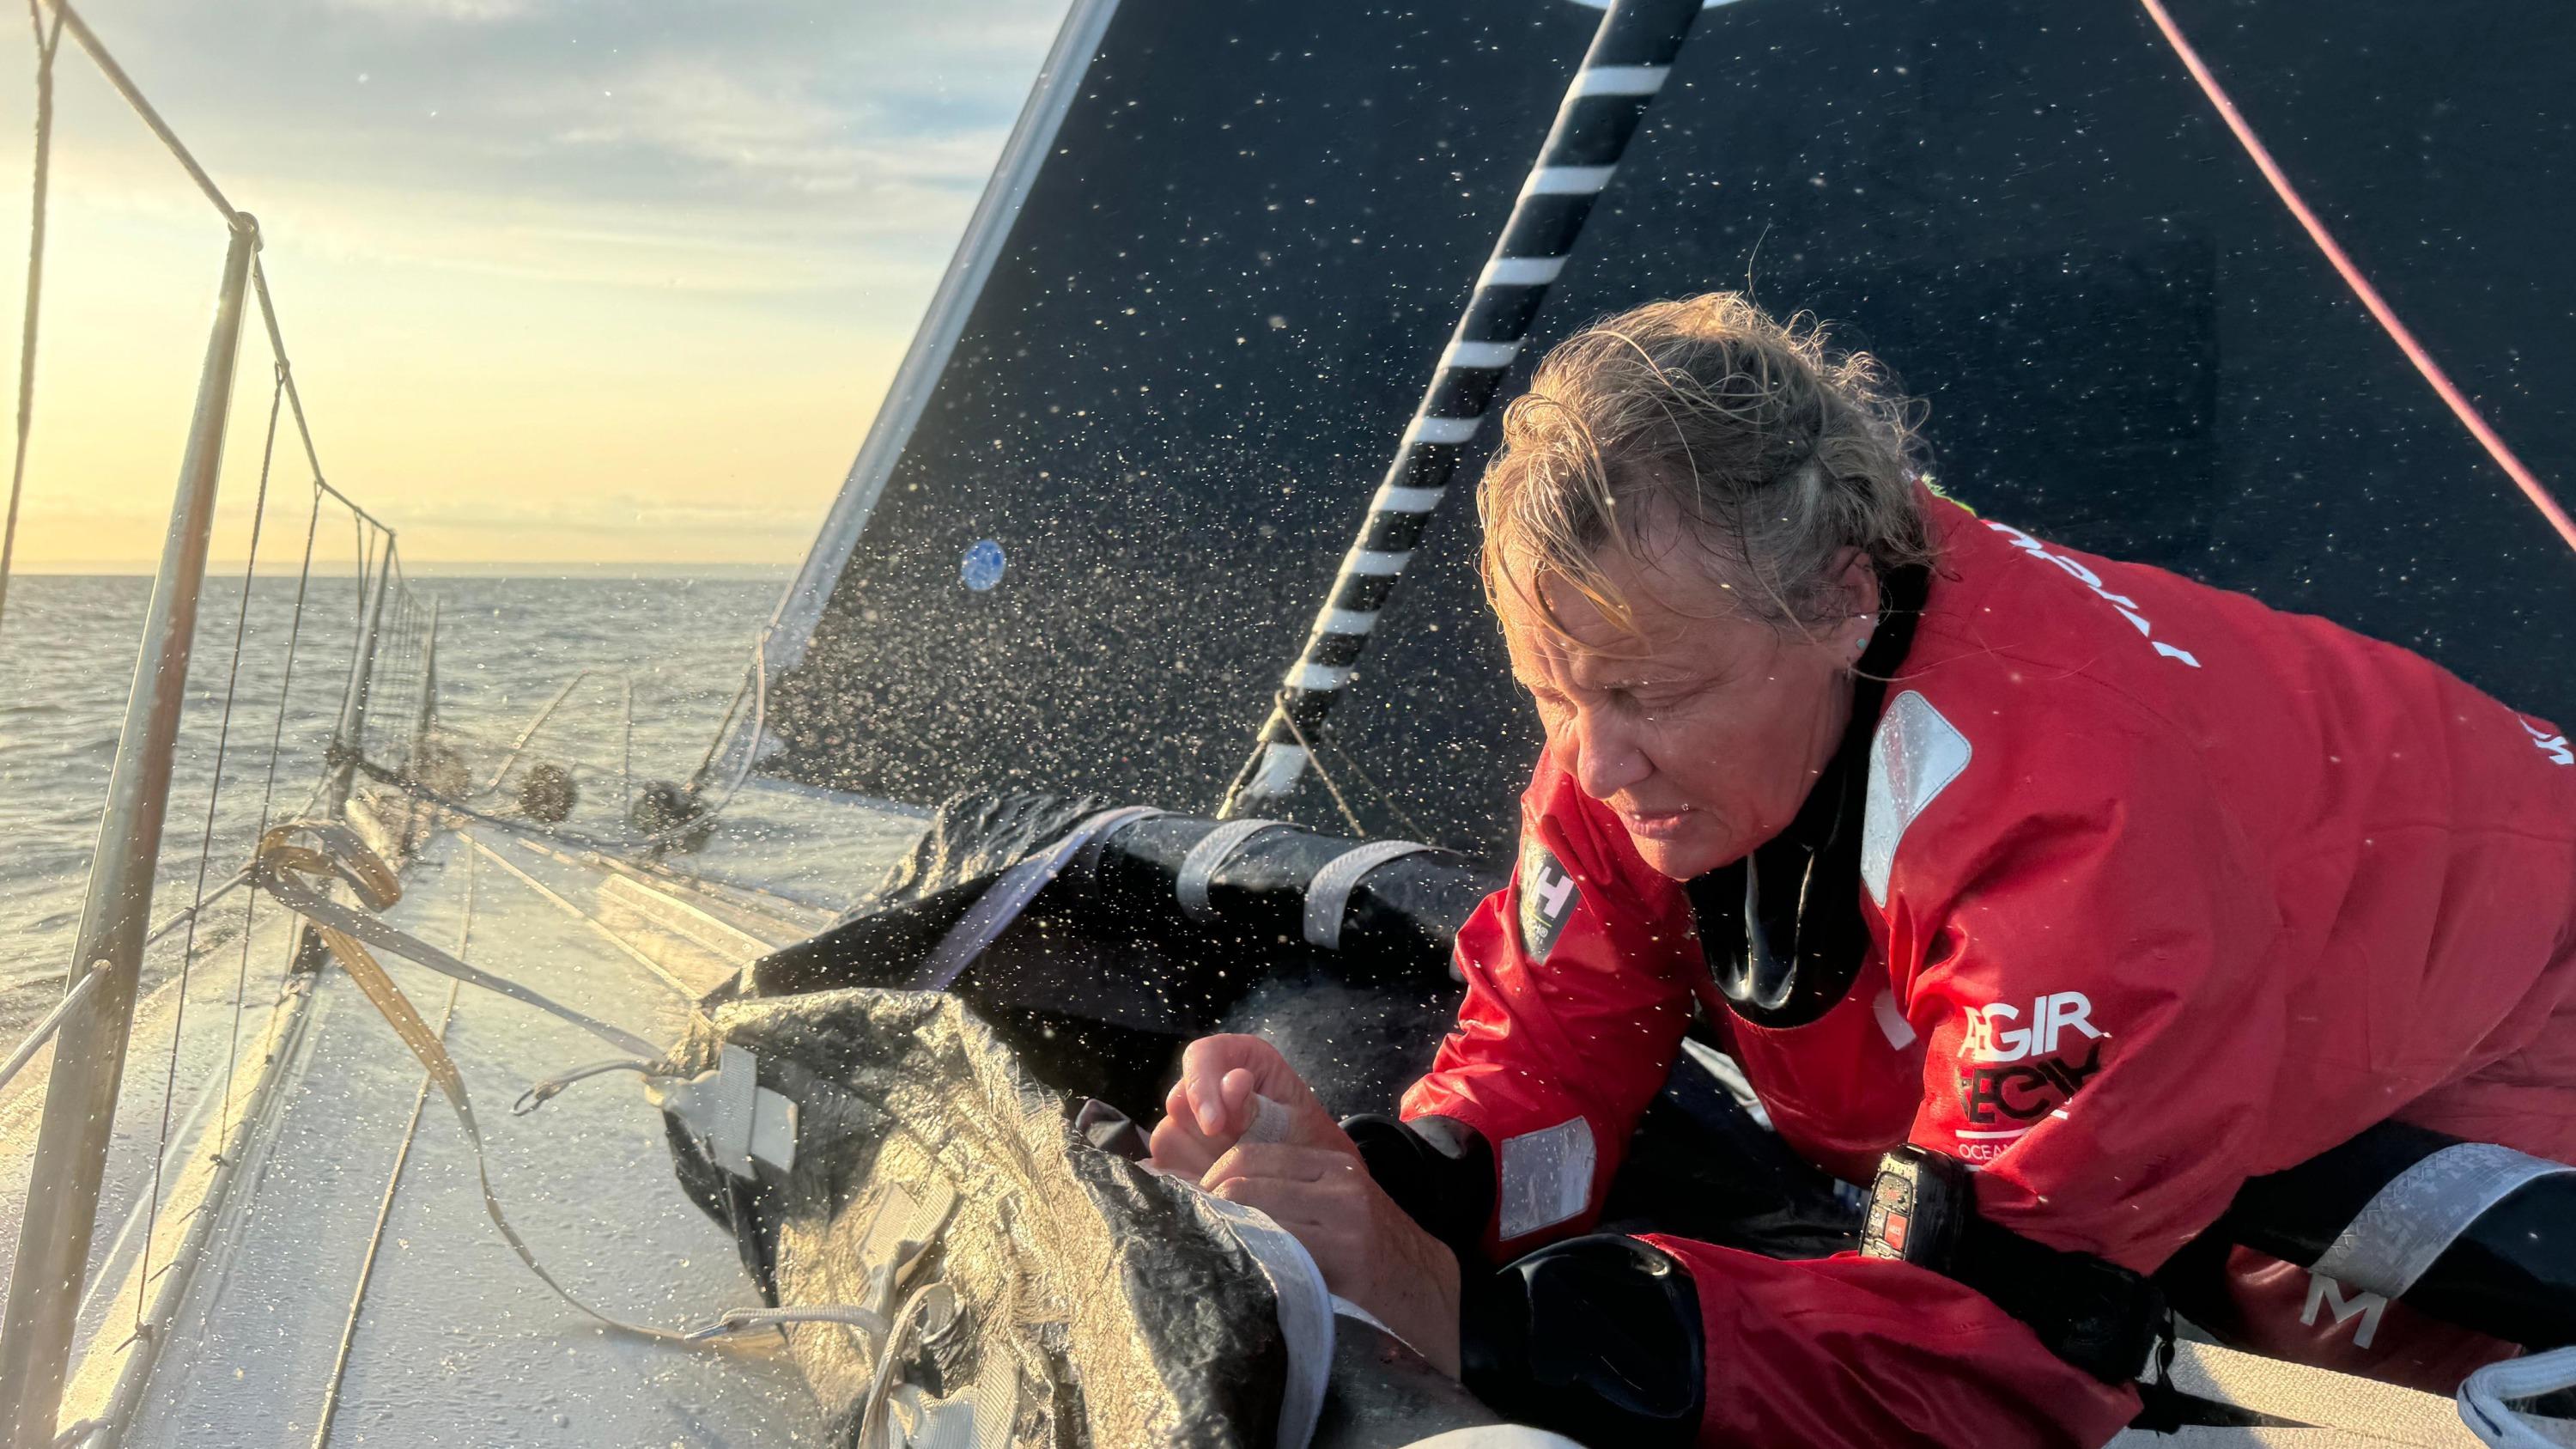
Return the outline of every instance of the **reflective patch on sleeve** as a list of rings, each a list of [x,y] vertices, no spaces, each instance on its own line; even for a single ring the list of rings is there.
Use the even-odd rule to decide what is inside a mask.
[[[1873,1000],[1872,1007],[1874,1017],[1883,1035],[1892,1049],[1901,1051],[1909,1047],[1918,1039],[1918,1035],[1895,1000],[1892,990],[1882,989]]]
[[[1534,962],[1545,962],[1583,898],[1574,879],[1547,850],[1532,843],[1522,853],[1517,885],[1518,907],[1516,923],[1525,955]]]
[[[1499,1237],[1508,1241],[1579,1216],[1588,1203],[1596,1164],[1595,1142],[1587,1120],[1578,1116],[1551,1127],[1505,1139],[1500,1152]]]
[[[1910,824],[1968,766],[1973,751],[1967,738],[1918,693],[1909,690],[1897,696],[1883,714],[1873,745],[1865,806],[1861,864],[1863,879],[1875,903],[1885,907],[1897,848]]]

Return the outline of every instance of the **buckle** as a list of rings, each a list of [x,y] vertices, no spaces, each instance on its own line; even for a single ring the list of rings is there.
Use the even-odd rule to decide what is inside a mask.
[[[1883,1155],[1869,1194],[1867,1213],[1858,1251],[1862,1256],[1904,1261],[1953,1277],[1961,1240],[1974,1211],[1970,1170],[1962,1163],[1909,1142]]]

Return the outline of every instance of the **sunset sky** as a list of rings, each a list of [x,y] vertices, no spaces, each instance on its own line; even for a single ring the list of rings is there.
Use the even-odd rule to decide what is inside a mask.
[[[262,220],[265,264],[328,478],[397,527],[407,563],[794,564],[843,476],[1060,20],[1064,0],[737,0],[89,0],[82,13],[236,204]],[[67,39],[61,53],[33,448],[18,541],[19,566],[35,570],[142,569],[159,553],[225,243],[216,214]],[[0,271],[13,390],[33,113],[33,42],[22,24],[0,46],[0,129],[13,179],[0,186]],[[271,393],[269,351],[254,323],[242,348],[216,557],[241,559]],[[281,434],[264,558],[299,553],[310,491],[290,433]],[[319,552],[346,559],[345,522]]]

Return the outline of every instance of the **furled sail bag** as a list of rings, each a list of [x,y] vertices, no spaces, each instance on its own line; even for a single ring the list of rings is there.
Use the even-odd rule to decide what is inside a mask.
[[[1286,1403],[1295,1354],[1272,1278],[1227,1206],[1088,1141],[1077,1129],[1067,1098],[1035,1082],[1004,1043],[954,996],[852,988],[716,1004],[674,1055],[680,1070],[721,1076],[728,1047],[756,1059],[758,1088],[795,1104],[793,1166],[754,1160],[749,1179],[716,1164],[693,1125],[674,1115],[671,1134],[683,1181],[704,1208],[732,1227],[769,1302],[861,1310],[782,1324],[791,1352],[845,1443],[871,1444],[884,1416],[897,1442],[967,1446],[1249,1446],[1279,1443],[1285,1403],[1292,1439],[1311,1431],[1318,1383],[1305,1386],[1306,1406]],[[1321,1310],[1320,1283],[1290,1304]]]
[[[1020,791],[950,800],[887,879],[832,929],[764,958],[707,1001],[673,1065],[698,1081],[666,1103],[679,1175],[699,1204],[729,1227],[815,1392],[853,1443],[869,1445],[884,1414],[896,1443],[1071,1446],[1400,1444],[1494,1418],[1399,1344],[1334,1309],[1310,1258],[1267,1219],[1143,1170],[1133,1114],[1158,1107],[1186,1040],[1215,1029],[1263,1032],[1347,1111],[1379,1106],[1426,1063],[1451,1006],[1446,944],[1463,914],[1491,887],[1458,856],[1412,844],[1344,841],[1265,821],[1229,827],[1090,798]]]

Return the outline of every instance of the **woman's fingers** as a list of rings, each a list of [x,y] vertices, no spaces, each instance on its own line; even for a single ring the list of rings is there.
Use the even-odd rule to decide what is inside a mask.
[[[1226,1072],[1221,1080],[1219,1094],[1227,1120],[1238,1132],[1249,1130],[1255,1110],[1251,1102],[1257,1091],[1256,1073],[1249,1068],[1237,1067]]]
[[[1176,1084],[1166,1098],[1164,1118],[1154,1126],[1149,1139],[1150,1160],[1156,1167],[1194,1181],[1203,1176],[1232,1141],[1228,1139],[1211,1139],[1201,1132],[1181,1084]]]
[[[1305,1095],[1303,1084],[1272,1045],[1253,1036],[1217,1035],[1194,1040],[1184,1051],[1181,1083],[1202,1133],[1210,1137],[1238,1136],[1247,1124],[1251,1097],[1256,1090],[1277,1098],[1290,1091]]]
[[[1287,1143],[1237,1143],[1221,1154],[1199,1180],[1205,1190],[1220,1193],[1226,1183],[1236,1179],[1307,1183],[1365,1175],[1365,1168],[1354,1155],[1334,1150]]]
[[[1353,1152],[1347,1137],[1292,1066],[1270,1043],[1247,1035],[1219,1035],[1194,1040],[1184,1051],[1180,1083],[1166,1110],[1173,1114],[1188,1113],[1200,1137],[1221,1146],[1233,1145],[1249,1131],[1263,1108],[1261,1098],[1277,1104],[1284,1141]]]

